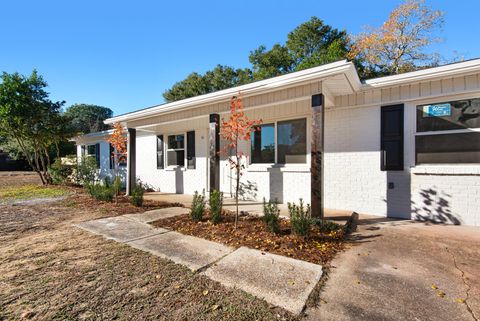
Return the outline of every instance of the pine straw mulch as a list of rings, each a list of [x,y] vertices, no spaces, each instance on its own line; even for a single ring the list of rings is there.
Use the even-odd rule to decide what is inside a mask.
[[[280,224],[281,230],[279,234],[275,234],[268,232],[261,217],[250,215],[239,217],[238,225],[236,231],[234,228],[234,213],[228,211],[224,211],[221,224],[213,225],[206,216],[199,222],[195,222],[187,215],[183,215],[159,220],[151,224],[157,227],[161,227],[174,230],[181,233],[202,238],[221,243],[236,248],[243,246],[314,263],[324,265],[331,261],[335,255],[337,253],[345,248],[344,239],[344,232],[341,226],[338,230],[328,233],[322,233],[317,227],[313,226],[310,231],[309,236],[305,238],[292,234],[289,220],[282,219]]]

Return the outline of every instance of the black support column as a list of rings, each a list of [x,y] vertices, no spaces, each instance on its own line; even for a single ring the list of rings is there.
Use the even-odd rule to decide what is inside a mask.
[[[217,114],[210,114],[209,119],[209,181],[209,185],[210,191],[215,190],[213,189],[220,190],[220,154],[219,156],[220,148],[220,116]]]
[[[324,182],[323,184],[324,176],[324,100],[322,94],[317,94],[312,96],[311,106],[312,104],[311,115],[312,119],[311,132],[311,204],[312,216],[323,218],[324,214],[324,189]]]
[[[136,129],[132,128],[128,128],[128,135],[127,158],[127,162],[128,166],[127,170],[127,174],[126,191],[127,195],[130,195],[131,190],[132,190],[136,183]]]

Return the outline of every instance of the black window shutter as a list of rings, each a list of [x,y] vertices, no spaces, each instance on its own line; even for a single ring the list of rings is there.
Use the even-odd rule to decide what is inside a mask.
[[[100,145],[98,142],[95,146],[95,157],[97,168],[100,168]]]
[[[396,170],[403,170],[404,162],[404,108],[403,104],[398,104],[400,105],[387,106],[381,107],[381,171]]]
[[[163,169],[164,167],[164,152],[163,135],[158,135],[157,138],[157,169]]]
[[[109,160],[110,169],[113,169],[114,161],[114,148],[112,144],[109,144],[109,158],[110,162]]]
[[[191,169],[195,169],[195,131],[191,131],[187,132],[187,168]]]

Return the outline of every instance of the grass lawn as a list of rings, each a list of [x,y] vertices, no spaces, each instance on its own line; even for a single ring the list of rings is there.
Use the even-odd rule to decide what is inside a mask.
[[[121,214],[133,211],[144,211],[146,208],[135,208],[123,200],[118,204],[98,202],[88,197],[79,189],[66,189],[68,194],[66,199],[52,203],[40,203],[16,206],[5,204],[0,207],[0,320],[30,319],[35,320],[95,320],[99,319],[140,320],[295,320],[288,312],[274,307],[239,290],[228,289],[206,277],[192,272],[184,267],[122,244],[107,240],[76,228],[72,224],[87,220]],[[22,187],[6,194],[16,197],[22,193],[28,197],[37,192],[31,192],[31,187]],[[147,209],[169,205],[147,203]],[[41,191],[39,195],[60,195],[52,191],[47,192]],[[5,183],[2,193],[9,189]]]
[[[22,199],[49,198],[63,196],[69,193],[68,189],[62,187],[54,186],[43,186],[36,184],[26,184],[28,185],[14,186],[4,186],[0,188],[0,200],[7,201]]]

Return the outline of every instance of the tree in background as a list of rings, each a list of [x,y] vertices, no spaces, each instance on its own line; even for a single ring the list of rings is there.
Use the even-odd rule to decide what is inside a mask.
[[[67,119],[62,116],[61,111],[64,102],[53,102],[49,99],[49,95],[45,90],[47,84],[35,69],[30,76],[26,77],[17,73],[9,74],[4,72],[1,77],[0,92],[0,135],[11,144],[18,146],[32,168],[39,175],[43,185],[51,183],[51,179],[48,173],[48,166],[51,162],[49,150],[54,149],[58,157],[60,143],[67,140],[70,135],[68,128]]]
[[[113,185],[115,192],[115,197],[116,203],[121,186],[121,179],[118,172],[120,162],[126,161],[127,155],[127,136],[123,126],[118,122],[113,125],[113,130],[112,134],[108,138],[108,142],[112,145],[113,149],[111,157],[113,166],[113,172],[114,180]]]
[[[254,78],[256,80],[260,80],[277,76],[294,71],[294,60],[286,47],[277,43],[269,50],[263,45],[259,46],[258,48],[250,52],[249,60],[252,65]]]
[[[70,123],[72,128],[72,131],[78,134],[84,134],[106,130],[110,127],[108,125],[104,124],[104,120],[113,116],[113,111],[109,108],[95,105],[87,104],[74,104],[66,109],[64,115],[70,119]]]
[[[240,179],[242,175],[242,171],[245,167],[241,160],[245,156],[244,153],[238,150],[239,143],[242,141],[250,141],[252,131],[258,130],[258,125],[262,122],[260,119],[256,120],[249,120],[244,111],[243,105],[241,97],[234,96],[231,100],[230,107],[230,117],[226,120],[222,118],[220,136],[229,143],[224,148],[223,152],[227,157],[230,166],[235,172],[236,177],[235,198],[236,205],[235,224],[235,229],[237,228],[238,214],[238,205],[240,185]]]
[[[244,84],[251,82],[253,78],[252,73],[248,68],[244,69],[237,69],[227,66],[217,65],[213,70],[209,71],[202,75],[195,72],[190,74],[183,80],[174,84],[171,89],[167,90],[163,95],[164,99],[168,102],[179,100],[204,94]]]
[[[443,26],[443,12],[431,9],[423,0],[408,0],[391,12],[388,19],[380,28],[368,27],[368,30],[354,37],[354,43],[348,56],[351,59],[359,59],[365,67],[364,77],[370,77],[397,74],[431,66],[438,64],[438,55],[425,53],[426,47],[440,40],[433,36],[434,30]]]

